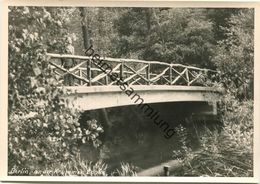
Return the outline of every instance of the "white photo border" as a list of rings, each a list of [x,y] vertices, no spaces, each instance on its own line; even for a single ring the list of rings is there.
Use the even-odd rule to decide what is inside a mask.
[[[0,55],[1,59],[0,74],[0,103],[1,101],[0,110],[0,159],[0,181],[12,182],[17,181],[29,182],[36,181],[53,181],[60,182],[64,181],[69,182],[146,182],[155,182],[166,183],[170,182],[185,183],[199,183],[203,182],[210,183],[259,183],[259,164],[260,160],[259,139],[260,128],[259,124],[260,120],[260,85],[259,81],[260,77],[260,52],[256,52],[260,50],[260,3],[256,2],[234,2],[230,1],[220,2],[201,1],[196,2],[184,1],[138,1],[125,1],[121,0],[111,1],[110,0],[104,1],[78,0],[29,0],[5,0],[1,2],[1,11],[3,16],[1,16],[1,23],[2,27],[1,32],[1,48]],[[7,120],[8,96],[8,22],[8,6],[78,6],[101,7],[99,6],[108,7],[180,7],[205,8],[209,7],[214,8],[255,8],[255,22],[254,37],[255,41],[254,54],[254,177],[66,177],[25,176],[7,176],[7,166],[8,152],[7,144],[8,122]]]

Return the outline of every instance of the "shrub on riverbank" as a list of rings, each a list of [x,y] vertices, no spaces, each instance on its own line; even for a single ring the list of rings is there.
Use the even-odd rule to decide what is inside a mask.
[[[114,170],[110,175],[108,169],[107,171],[108,166],[107,164],[101,161],[99,161],[95,163],[81,159],[78,154],[78,156],[73,160],[67,161],[59,163],[52,164],[46,168],[42,170],[35,170],[29,175],[38,176],[90,176],[137,176],[136,169],[136,167],[131,164],[122,162],[119,168],[115,170]]]
[[[175,172],[174,175],[197,176],[210,176],[233,177],[253,177],[253,101],[248,101],[240,102],[234,99],[229,99],[222,104],[222,120],[224,124],[223,129],[221,132],[210,130],[206,128],[206,131],[199,135],[201,150],[195,153],[191,151],[185,139],[181,139],[182,145],[182,149],[177,153],[181,153],[183,157],[179,158],[182,162],[182,168]],[[183,128],[178,130],[178,134],[181,136],[185,135],[186,130]]]

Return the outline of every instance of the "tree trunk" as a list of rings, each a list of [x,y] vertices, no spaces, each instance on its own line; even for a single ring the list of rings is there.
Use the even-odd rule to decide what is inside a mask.
[[[88,21],[87,21],[88,19],[86,11],[86,9],[82,7],[80,7],[80,9],[82,20],[82,29],[84,45],[85,49],[88,49],[90,45],[90,36],[88,32]],[[109,130],[112,125],[110,121],[109,122],[108,114],[106,110],[106,109],[102,108],[104,109],[101,109],[100,114],[102,121],[103,121]]]
[[[81,25],[82,23],[82,29],[83,37],[84,45],[85,49],[89,48],[90,45],[89,44],[90,37],[88,31],[88,26],[86,9],[82,7],[79,8],[81,13],[80,14],[82,18]]]

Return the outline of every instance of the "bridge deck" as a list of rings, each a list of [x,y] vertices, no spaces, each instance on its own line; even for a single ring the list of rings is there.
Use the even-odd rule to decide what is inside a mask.
[[[183,91],[188,92],[188,91],[193,92],[191,91],[200,92],[206,92],[221,93],[221,90],[213,87],[193,86],[181,86],[177,85],[173,86],[161,85],[132,85],[128,87],[132,87],[136,92],[139,91],[179,91],[179,92]],[[118,87],[120,86],[66,86],[65,88],[70,90],[74,93],[79,93],[77,94],[84,93],[95,93],[118,92],[123,91]]]
[[[74,102],[70,104],[82,109],[87,110],[91,110],[95,109],[112,107],[130,105],[137,105],[141,103],[151,103],[174,102],[181,102],[179,101],[188,102],[211,102],[215,103],[219,98],[220,92],[218,89],[210,87],[186,86],[172,86],[158,85],[154,86],[141,85],[137,85],[133,86],[129,86],[134,90],[129,90],[127,94],[126,90],[122,91],[118,86],[94,86],[90,87],[86,86],[70,87],[65,87],[71,90],[70,95],[66,97],[69,101]]]

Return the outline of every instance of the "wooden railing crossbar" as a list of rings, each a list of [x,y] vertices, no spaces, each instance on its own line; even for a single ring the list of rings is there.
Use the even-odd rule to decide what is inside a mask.
[[[182,67],[197,70],[206,71],[217,72],[217,71],[209,69],[199,68],[197,67],[180,64],[171,63],[167,63],[156,61],[147,61],[143,60],[129,59],[122,59],[106,57],[100,57],[100,60],[112,62],[117,62],[121,63],[123,62],[128,63],[126,62],[132,63],[136,63],[151,64],[155,64],[169,66],[178,67]],[[57,54],[47,53],[47,56],[49,56],[53,58],[63,58],[85,60],[91,60],[92,58],[93,57],[85,56],[72,55],[62,54]]]
[[[127,82],[133,78],[138,75],[140,75],[140,72],[147,68],[148,66],[147,65],[143,67],[135,72],[136,73],[131,76],[125,79],[124,82]]]
[[[148,79],[147,79],[138,73],[136,73],[136,71],[130,67],[125,64],[124,66],[130,70],[138,76],[140,77],[147,82],[148,82]]]
[[[117,81],[112,80],[109,75],[116,74],[122,81],[127,83],[131,85],[135,84],[146,85],[188,85],[186,86],[195,85],[205,85],[205,80],[213,73],[217,73],[214,70],[206,69],[190,66],[180,64],[166,63],[155,61],[147,61],[132,59],[103,58],[101,58],[110,68],[105,72],[101,69],[99,65],[90,57],[86,56],[66,55],[54,54],[49,53],[47,54],[50,58],[50,62],[49,60],[50,68],[54,71],[55,75],[57,75],[61,78],[67,75],[72,76],[76,81],[72,82],[76,85],[88,86],[95,85],[114,85]],[[63,58],[69,58],[74,60],[75,65],[69,69],[63,67],[61,63],[57,64],[58,59],[63,59],[63,62],[67,60]],[[56,58],[53,62],[52,58]]]
[[[151,82],[152,82],[158,79],[163,76],[166,72],[167,71],[169,70],[168,66],[166,69],[155,77],[151,79],[150,78]]]
[[[81,77],[74,74],[68,70],[61,67],[55,64],[50,62],[50,64],[63,71],[63,72],[67,72],[66,73],[71,75],[77,79],[82,80],[88,83],[89,81],[90,80]]]

